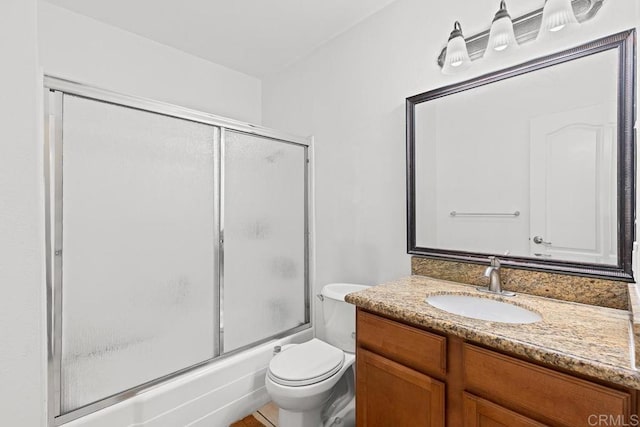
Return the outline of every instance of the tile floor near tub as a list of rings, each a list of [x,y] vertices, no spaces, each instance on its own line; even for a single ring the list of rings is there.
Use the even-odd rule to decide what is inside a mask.
[[[234,423],[229,427],[278,427],[278,407],[271,402],[262,407],[252,414]]]

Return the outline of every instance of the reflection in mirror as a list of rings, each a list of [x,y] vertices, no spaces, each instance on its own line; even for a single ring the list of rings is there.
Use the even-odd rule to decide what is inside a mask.
[[[612,275],[630,278],[630,248],[634,230],[628,218],[633,210],[633,171],[624,168],[633,165],[633,150],[628,135],[634,105],[618,97],[633,97],[632,83],[624,86],[628,78],[624,59],[625,49],[617,49],[630,33],[622,33],[619,43],[584,54],[578,49],[558,55],[553,63],[543,65],[545,58],[517,67],[501,76],[483,76],[475,80],[408,98],[409,127],[409,183],[409,252],[443,258],[464,256],[473,261],[490,254],[508,255],[514,266],[520,260],[529,267],[561,266],[592,265],[615,271]],[[598,42],[583,47],[592,49]]]
[[[617,261],[616,232],[616,126],[617,51],[608,51],[551,67],[419,104],[415,107],[416,211],[416,242],[419,246],[502,254],[508,251],[512,255],[528,257],[545,257],[615,265]]]

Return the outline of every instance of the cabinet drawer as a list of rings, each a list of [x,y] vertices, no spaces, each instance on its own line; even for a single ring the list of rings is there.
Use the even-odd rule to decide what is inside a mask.
[[[502,407],[491,402],[465,392],[463,396],[464,418],[464,427],[545,427],[543,424]]]
[[[569,426],[587,426],[594,416],[605,415],[617,416],[628,420],[630,415],[631,397],[628,393],[609,388],[481,348],[465,343],[463,355],[465,389],[526,415],[534,415],[552,425]]]
[[[434,334],[396,322],[362,311],[358,309],[357,320],[357,338],[358,346],[366,348],[411,368],[424,373],[444,375],[446,371],[446,337]]]

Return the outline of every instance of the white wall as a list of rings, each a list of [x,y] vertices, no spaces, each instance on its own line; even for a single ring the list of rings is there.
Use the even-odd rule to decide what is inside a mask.
[[[261,124],[261,83],[258,79],[114,27],[41,1],[38,5],[38,20],[40,60],[45,73],[119,92],[149,98],[256,124]]]
[[[0,299],[0,395],[0,411],[3,426],[42,426],[45,419],[45,299],[43,255],[44,239],[42,160],[41,135],[37,124],[41,122],[39,103],[40,95],[37,68],[36,0],[4,0],[0,9],[0,50],[3,65],[0,69],[0,79],[4,82],[0,104],[0,122],[2,130],[0,149],[0,285],[2,292]]]
[[[333,281],[349,281],[374,284],[410,273],[409,258],[406,254],[405,205],[405,120],[404,103],[406,97],[562,49],[602,36],[636,26],[638,21],[638,0],[607,1],[595,19],[579,28],[574,35],[548,43],[530,43],[519,56],[476,64],[463,75],[448,77],[441,74],[435,60],[446,41],[454,20],[458,19],[465,24],[465,34],[471,35],[488,27],[497,5],[495,1],[452,0],[444,2],[426,2],[422,0],[398,0],[318,49],[312,54],[279,73],[263,78],[263,124],[299,134],[315,135],[317,236],[317,287]]]

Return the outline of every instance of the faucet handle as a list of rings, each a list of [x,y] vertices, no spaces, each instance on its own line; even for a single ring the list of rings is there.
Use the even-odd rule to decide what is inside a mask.
[[[491,261],[490,262],[491,267],[498,268],[502,267],[501,266],[501,264],[497,257],[493,256],[491,256],[487,258]]]
[[[492,272],[495,268],[496,267],[489,266],[485,269],[484,273],[484,277],[490,277],[490,276]]]

